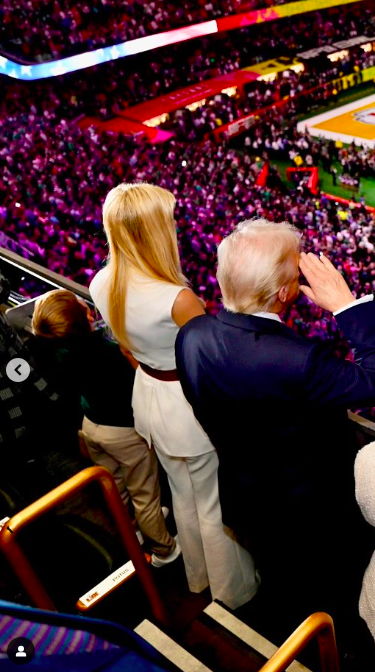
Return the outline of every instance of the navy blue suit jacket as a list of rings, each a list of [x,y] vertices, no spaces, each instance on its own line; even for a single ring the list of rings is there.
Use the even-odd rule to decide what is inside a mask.
[[[234,529],[245,533],[256,543],[263,538],[265,528],[277,536],[283,533],[286,524],[312,530],[313,521],[323,516],[327,530],[333,525],[348,529],[353,516],[357,527],[359,517],[355,500],[353,469],[356,446],[347,416],[346,408],[375,406],[375,301],[353,306],[337,316],[337,322],[355,350],[357,363],[337,358],[330,347],[301,337],[284,324],[274,320],[221,310],[217,316],[199,316],[190,321],[180,330],[176,344],[177,365],[184,392],[197,418],[209,436],[219,455],[219,485],[224,521]]]

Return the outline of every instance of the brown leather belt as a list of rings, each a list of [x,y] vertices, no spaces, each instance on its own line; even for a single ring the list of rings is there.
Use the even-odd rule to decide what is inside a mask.
[[[158,380],[170,382],[177,381],[179,380],[177,369],[171,370],[158,370],[151,367],[145,364],[140,362],[140,366],[142,370],[150,376]]]

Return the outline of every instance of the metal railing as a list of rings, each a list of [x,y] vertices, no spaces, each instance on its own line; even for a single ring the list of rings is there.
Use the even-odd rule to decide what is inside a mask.
[[[284,672],[289,665],[295,660],[298,655],[312,639],[317,638],[319,647],[321,666],[322,672],[340,672],[333,622],[332,618],[327,614],[323,612],[318,612],[313,614],[304,621],[265,664],[258,672]]]
[[[87,300],[91,300],[89,290],[84,286],[39,264],[18,254],[13,251],[0,246],[0,260],[1,258],[13,266],[18,268],[23,272],[27,272],[38,279],[48,283],[55,288],[62,288],[67,289]]]
[[[131,522],[129,514],[119,494],[113,477],[109,471],[103,467],[95,466],[83,470],[12,517],[4,526],[0,532],[0,548],[4,554],[23,587],[36,607],[53,611],[57,611],[56,607],[20,546],[17,538],[20,531],[49,512],[70,499],[93,482],[100,485],[106,504],[113,519],[124,546],[133,564],[140,582],[148,599],[154,616],[157,621],[165,626],[168,622],[167,615],[146,559],[142,551]]]

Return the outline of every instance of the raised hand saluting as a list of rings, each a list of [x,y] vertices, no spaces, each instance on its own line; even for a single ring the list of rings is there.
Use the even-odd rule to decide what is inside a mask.
[[[301,285],[300,290],[318,306],[333,313],[345,307],[354,301],[355,299],[345,280],[328,258],[321,254],[319,258],[312,253],[305,254],[303,251],[300,256],[299,267],[310,286]]]

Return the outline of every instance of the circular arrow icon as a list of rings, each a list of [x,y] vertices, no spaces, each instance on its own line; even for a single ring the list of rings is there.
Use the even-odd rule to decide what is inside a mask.
[[[21,382],[25,381],[28,377],[30,373],[30,367],[27,361],[21,358],[14,358],[7,363],[6,369],[6,373],[9,379],[15,382]]]

